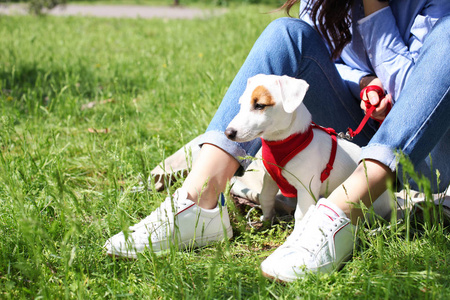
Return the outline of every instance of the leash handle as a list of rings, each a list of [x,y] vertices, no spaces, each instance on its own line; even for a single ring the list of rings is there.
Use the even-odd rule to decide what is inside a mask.
[[[366,113],[363,119],[355,131],[350,128],[347,129],[347,133],[345,135],[342,133],[338,136],[351,140],[358,134],[359,134],[367,122],[369,118],[372,118],[373,113],[378,106],[372,105],[368,99],[364,101],[364,97],[368,92],[375,91],[378,95],[381,101],[385,96],[385,91],[380,87],[376,85],[369,85],[362,89],[360,93],[360,98],[364,103],[366,107]],[[392,104],[389,102],[387,109],[387,114],[391,110]],[[374,119],[381,124],[382,121]]]
[[[374,91],[378,94],[380,101],[385,97],[385,91],[380,87],[376,85],[370,85],[368,86],[367,86],[361,90],[360,95],[361,100],[364,101],[367,110],[371,110],[370,109],[374,106],[370,103],[369,99],[365,100],[364,99],[364,95],[368,96],[367,94],[372,91]],[[368,111],[366,111],[366,115],[369,114]],[[371,114],[373,111],[370,113]]]

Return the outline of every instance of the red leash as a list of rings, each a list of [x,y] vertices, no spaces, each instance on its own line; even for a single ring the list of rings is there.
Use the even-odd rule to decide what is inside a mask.
[[[381,100],[385,98],[385,93],[383,89],[376,85],[370,85],[362,89],[360,93],[360,97],[364,102],[366,109],[366,113],[363,119],[355,131],[350,128],[348,128],[345,134],[343,132],[339,133],[339,137],[344,138],[351,140],[358,134],[359,134],[369,119],[372,118],[373,113],[378,106],[372,105],[369,100],[364,100],[364,95],[372,91],[377,92],[381,104]],[[389,102],[386,113],[386,115],[388,114],[392,106],[393,105]],[[383,121],[378,120],[374,119],[381,124]]]

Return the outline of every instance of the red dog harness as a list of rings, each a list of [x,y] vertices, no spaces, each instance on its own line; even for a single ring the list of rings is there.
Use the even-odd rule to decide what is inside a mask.
[[[329,134],[332,140],[332,147],[329,161],[326,167],[321,174],[320,182],[324,182],[329,176],[334,164],[337,147],[337,139],[335,130],[331,128],[325,128],[312,123],[306,132],[292,135],[285,139],[280,141],[267,141],[262,138],[262,153],[263,163],[267,171],[276,182],[283,195],[287,197],[297,197],[297,189],[289,183],[281,174],[283,167],[297,154],[307,147],[313,139],[313,128],[321,129]]]

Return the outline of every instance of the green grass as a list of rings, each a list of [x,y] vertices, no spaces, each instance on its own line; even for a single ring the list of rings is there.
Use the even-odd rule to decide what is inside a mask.
[[[221,6],[224,7],[233,7],[243,5],[253,4],[270,5],[274,7],[279,7],[285,2],[282,0],[179,0],[179,5],[182,7],[190,6],[199,7],[204,7],[208,8]],[[77,4],[84,5],[88,4],[97,5],[137,5],[160,6],[170,6],[174,5],[175,1],[173,0],[66,0],[66,4]],[[0,0],[0,4],[2,2],[23,3],[32,1],[34,0]],[[59,0],[60,3],[63,0]],[[40,2],[45,2],[44,0]]]
[[[179,5],[182,6],[230,6],[253,4],[257,4],[271,5],[276,7],[281,5],[286,1],[280,0],[179,0]],[[162,5],[169,6],[174,4],[175,0],[67,0],[68,3],[79,4],[119,4],[142,5]]]
[[[439,225],[415,228],[408,222],[389,228],[382,224],[382,230],[374,234],[363,231],[354,259],[340,271],[330,275],[310,276],[295,283],[283,285],[265,280],[259,273],[259,264],[289,234],[292,223],[258,231],[248,229],[237,211],[233,213],[235,237],[229,242],[198,250],[181,252],[172,251],[164,258],[148,253],[133,261],[115,260],[104,255],[102,246],[107,238],[149,214],[165,197],[167,192],[131,193],[131,188],[159,162],[205,129],[227,88],[257,37],[268,23],[279,15],[260,14],[271,9],[261,6],[239,7],[221,16],[206,20],[146,20],[4,16],[0,19],[0,298],[89,299],[117,298],[284,299],[299,298],[356,299],[392,298],[405,299],[446,299],[450,293],[450,245],[448,232]],[[82,109],[91,101],[97,104],[92,108]]]

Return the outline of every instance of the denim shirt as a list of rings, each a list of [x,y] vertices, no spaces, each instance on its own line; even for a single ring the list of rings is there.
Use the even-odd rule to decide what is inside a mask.
[[[355,97],[359,99],[359,82],[362,77],[374,73],[381,81],[385,89],[392,97],[395,102],[417,60],[425,38],[438,19],[450,13],[450,0],[389,0],[389,6],[365,17],[362,0],[356,0],[351,10],[351,21],[352,41],[346,45],[341,54],[340,58],[336,60],[335,64],[341,76]],[[309,14],[310,10],[305,1],[301,1],[299,18],[313,25]],[[450,41],[443,41],[443,43],[449,43]]]

